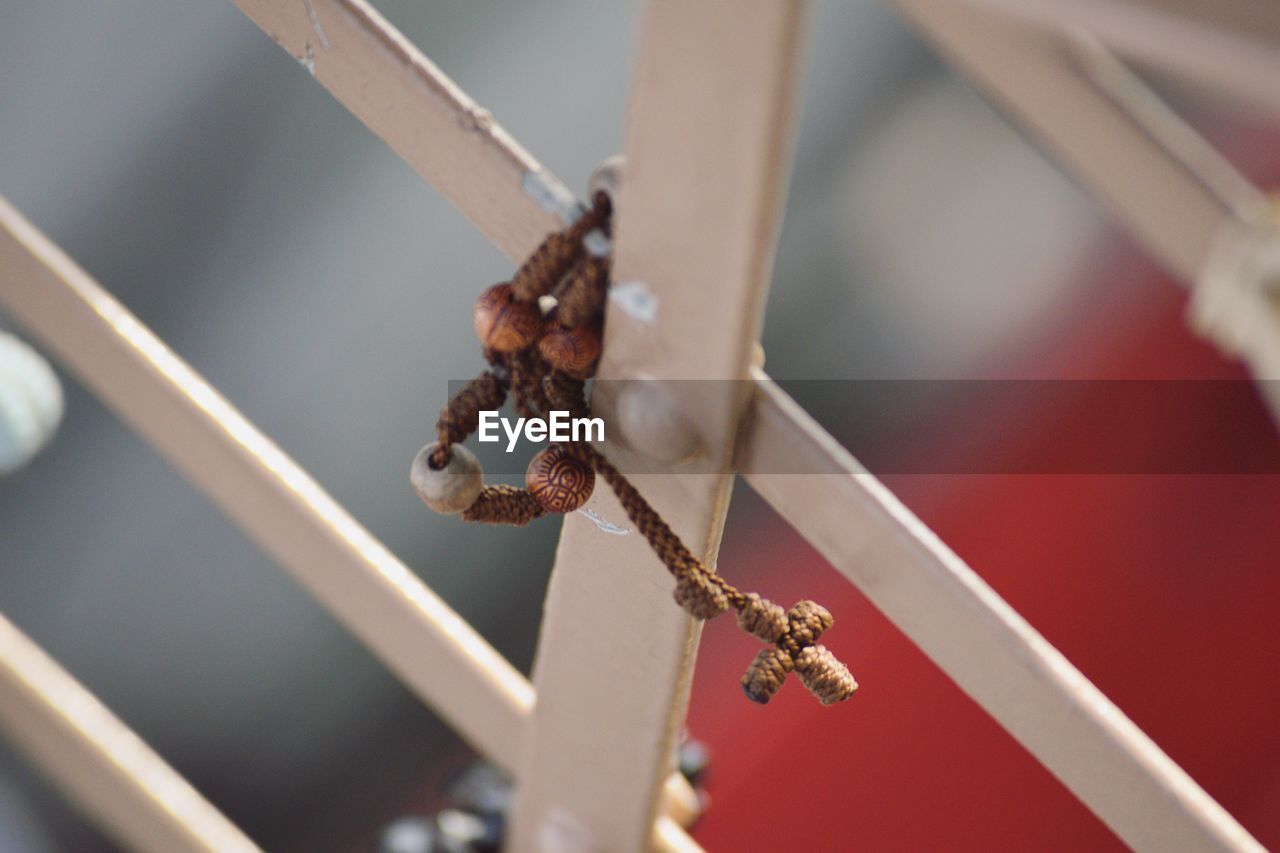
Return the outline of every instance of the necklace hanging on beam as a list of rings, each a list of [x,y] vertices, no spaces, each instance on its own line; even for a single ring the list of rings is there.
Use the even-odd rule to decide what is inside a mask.
[[[460,515],[466,521],[523,526],[547,514],[564,514],[580,508],[589,500],[598,476],[613,490],[630,519],[675,579],[674,601],[696,619],[709,620],[733,608],[740,628],[768,644],[749,666],[740,683],[749,700],[766,704],[792,671],[825,706],[848,699],[858,687],[848,668],[817,640],[835,622],[829,610],[807,599],[787,610],[753,593],[741,592],[697,558],[621,472],[588,440],[568,440],[551,444],[533,457],[525,474],[525,488],[484,484],[481,463],[461,442],[478,430],[483,412],[497,411],[511,395],[519,417],[547,419],[553,410],[567,412],[574,418],[590,418],[585,381],[593,375],[602,347],[605,297],[610,273],[611,201],[607,192],[597,192],[591,208],[565,229],[549,235],[510,279],[483,290],[474,308],[473,325],[489,367],[450,398],[437,421],[437,440],[421,449],[413,461],[410,480],[423,501],[435,512]]]

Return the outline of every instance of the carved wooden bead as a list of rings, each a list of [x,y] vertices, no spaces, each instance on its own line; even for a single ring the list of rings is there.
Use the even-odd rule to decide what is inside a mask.
[[[576,378],[585,378],[589,376],[601,352],[601,340],[599,331],[592,323],[574,328],[568,328],[554,321],[549,321],[544,328],[543,334],[538,344],[540,354],[551,366]]]
[[[553,445],[535,454],[526,471],[526,487],[542,507],[550,512],[563,513],[571,512],[583,506],[591,496],[595,482],[595,472],[591,467],[571,456],[560,445]]]
[[[440,469],[432,467],[430,457],[439,445],[434,442],[422,448],[414,458],[411,469],[411,482],[419,496],[433,511],[443,514],[454,514],[464,511],[473,504],[483,488],[483,474],[480,462],[464,445],[451,445],[449,461]]]
[[[473,322],[476,335],[485,347],[498,352],[513,352],[529,346],[538,338],[543,323],[537,303],[516,301],[510,283],[500,283],[485,290],[477,300],[473,314]]]

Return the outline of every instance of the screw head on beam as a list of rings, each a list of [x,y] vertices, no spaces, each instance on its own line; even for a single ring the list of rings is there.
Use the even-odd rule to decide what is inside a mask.
[[[700,444],[699,437],[692,423],[680,410],[669,392],[663,388],[662,383],[654,380],[633,380],[625,382],[618,392],[615,403],[615,419],[620,437],[627,446],[651,460],[664,463],[674,463],[686,460],[696,453]]]

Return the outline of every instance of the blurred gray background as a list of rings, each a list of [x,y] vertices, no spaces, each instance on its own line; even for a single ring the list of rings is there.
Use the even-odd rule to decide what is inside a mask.
[[[427,513],[407,486],[408,461],[427,438],[450,381],[473,375],[481,363],[467,320],[476,291],[511,272],[506,260],[230,3],[223,0],[6,0],[0,7],[0,191],[226,395],[517,665],[528,671],[557,527],[549,521],[521,531],[474,528]],[[414,792],[464,752],[445,728],[179,477],[65,374],[69,398],[62,432],[32,466],[0,483],[0,609],[53,654],[259,842],[272,850],[370,849],[379,823],[414,802]],[[1089,204],[973,94],[952,80],[887,7],[871,0],[818,0],[814,9],[796,166],[764,338],[770,371],[781,378],[985,376],[995,354],[1015,351],[1061,324],[1074,259],[1098,236],[1098,215]],[[376,5],[538,158],[575,188],[620,142],[638,3],[380,0]],[[95,850],[110,847],[9,751],[0,752],[0,851]],[[734,509],[739,524],[754,511],[749,499]]]

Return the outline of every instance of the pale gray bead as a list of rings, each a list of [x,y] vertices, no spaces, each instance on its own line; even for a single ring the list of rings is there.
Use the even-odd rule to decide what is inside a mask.
[[[464,446],[457,444],[452,445],[449,461],[439,470],[433,468],[428,460],[439,444],[434,442],[422,448],[414,458],[411,469],[411,481],[420,498],[435,512],[443,514],[457,514],[471,506],[479,495],[483,486],[483,471],[480,463],[473,453]]]
[[[52,437],[62,417],[64,403],[61,385],[52,368],[34,349],[14,336],[0,332],[0,475],[11,473],[26,465]]]
[[[618,204],[618,195],[620,191],[626,162],[624,157],[620,155],[613,155],[601,162],[591,174],[588,181],[588,199],[594,197],[595,193],[601,191],[605,192],[616,209]]]

